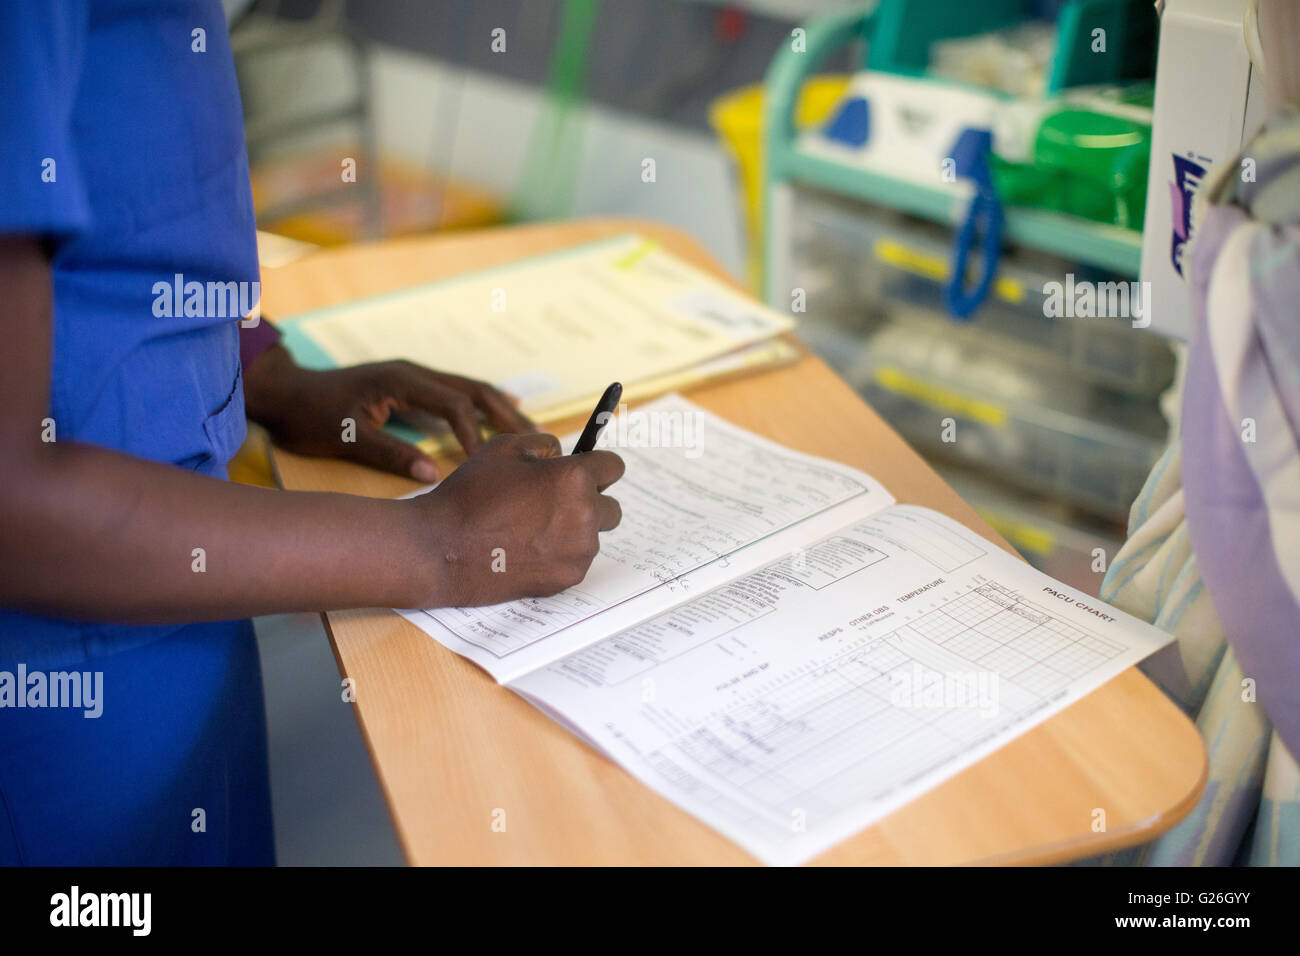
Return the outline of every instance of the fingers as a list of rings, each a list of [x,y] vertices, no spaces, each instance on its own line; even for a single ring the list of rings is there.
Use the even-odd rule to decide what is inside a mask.
[[[358,423],[356,443],[350,447],[349,457],[358,462],[378,469],[426,483],[431,483],[439,480],[440,474],[435,463],[415,446],[388,434],[378,427],[365,423]]]
[[[611,451],[595,450],[584,454],[570,457],[572,462],[586,471],[593,481],[597,491],[603,491],[622,477],[625,470],[625,465],[621,457]]]
[[[603,532],[612,530],[618,526],[622,518],[621,506],[617,500],[607,495],[598,495],[596,507],[599,526],[599,530]]]
[[[477,409],[472,399],[465,393],[446,385],[421,382],[412,391],[409,397],[410,403],[425,411],[445,419],[467,455],[472,455],[482,443]]]
[[[446,418],[467,454],[472,454],[480,443],[478,420],[479,413],[499,433],[529,434],[537,431],[536,426],[516,407],[517,403],[489,384],[460,376],[436,372],[412,363],[404,363],[402,369],[410,384],[410,400],[420,407]]]
[[[508,445],[524,455],[539,458],[557,458],[562,457],[562,449],[559,439],[554,435],[534,432],[530,434],[514,436],[499,436],[493,441]]]
[[[467,393],[478,409],[482,411],[490,425],[499,433],[529,434],[537,431],[537,427],[518,408],[518,400],[506,395],[488,384],[467,379],[459,379],[463,390]]]

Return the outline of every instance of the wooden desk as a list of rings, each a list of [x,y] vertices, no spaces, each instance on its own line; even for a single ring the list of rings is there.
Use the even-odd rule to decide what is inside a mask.
[[[356,711],[407,858],[417,864],[736,864],[755,862],[745,852],[649,789],[487,676],[385,608],[324,614],[341,673],[355,680]],[[818,858],[828,864],[1048,863],[1074,859],[1145,841],[1172,826],[1193,807],[1204,785],[1207,758],[1194,725],[1134,668],[951,780]],[[1011,550],[900,438],[818,359],[806,354],[795,365],[689,391],[690,398],[725,418],[794,448],[845,462],[876,475],[900,501],[930,506]],[[264,275],[267,314],[285,315],[634,229],[656,239],[681,257],[727,278],[699,245],[675,231],[643,222],[590,221],[511,228],[321,251]],[[393,496],[412,490],[413,483],[338,461],[307,459],[276,450],[275,463],[284,487]],[[1093,833],[1096,809],[1105,810],[1106,832]],[[505,810],[506,832],[493,831],[493,813]],[[557,432],[579,428],[576,421],[555,426]]]

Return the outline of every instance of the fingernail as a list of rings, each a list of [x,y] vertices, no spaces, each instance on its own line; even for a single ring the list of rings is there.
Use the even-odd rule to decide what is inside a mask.
[[[436,482],[439,478],[439,472],[435,465],[430,461],[421,459],[415,462],[412,467],[411,471],[413,478],[419,481],[429,483]]]

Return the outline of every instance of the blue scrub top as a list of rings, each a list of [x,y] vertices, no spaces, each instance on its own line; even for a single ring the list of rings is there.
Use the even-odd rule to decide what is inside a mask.
[[[244,405],[238,350],[238,315],[230,315],[227,284],[210,303],[208,283],[244,283],[245,299],[252,298],[259,275],[241,108],[224,17],[218,0],[59,0],[55,3],[7,2],[0,11],[0,57],[7,83],[0,105],[0,233],[48,237],[52,256],[53,356],[49,409],[58,441],[84,441],[219,478],[245,436]],[[0,710],[0,861],[196,862],[267,862],[270,817],[246,826],[260,843],[250,849],[226,832],[223,852],[174,846],[167,835],[138,830],[159,813],[184,813],[177,834],[189,841],[194,782],[216,808],[236,777],[254,793],[252,813],[263,814],[265,750],[260,679],[249,623],[156,627],[86,624],[0,610],[0,670],[75,667],[117,673],[118,691],[108,682],[104,714],[99,720],[66,720],[52,711]],[[107,788],[100,805],[119,806],[116,817],[82,807],[89,821],[75,826],[32,807],[44,785],[70,787],[69,766],[91,774],[83,789]],[[150,742],[116,770],[91,753],[130,740]],[[122,688],[178,681],[183,692],[160,692],[148,708],[132,702]],[[182,767],[189,776],[185,796],[164,812]],[[224,721],[249,739],[232,743],[213,729]],[[186,283],[199,283],[205,294],[185,307]],[[115,820],[123,830],[111,835],[89,832]],[[249,778],[238,754],[263,766]],[[76,794],[62,808],[70,815],[79,812]],[[133,856],[126,846],[154,848]],[[182,298],[166,292],[180,283]],[[5,834],[6,809],[14,830]]]
[[[254,221],[239,99],[222,11],[216,0],[62,0],[53,4],[8,4],[0,19],[0,54],[10,81],[0,105],[0,231],[54,236],[54,361],[50,411],[61,439],[90,442],[211,474],[220,474],[244,436],[236,322],[225,316],[154,314],[176,308],[154,309],[157,282],[172,286],[178,273],[187,282],[255,282],[259,280]],[[196,30],[202,30],[206,52],[194,51]]]

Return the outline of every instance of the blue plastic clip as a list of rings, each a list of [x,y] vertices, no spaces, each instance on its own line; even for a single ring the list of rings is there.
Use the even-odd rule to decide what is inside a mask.
[[[1003,220],[1003,210],[994,187],[989,160],[992,144],[992,134],[986,130],[967,129],[963,131],[953,149],[957,176],[972,179],[976,189],[965,218],[955,238],[951,274],[943,290],[943,301],[953,319],[960,322],[968,321],[987,297],[996,275],[1000,255]],[[982,269],[976,285],[968,291],[965,280],[971,248],[976,244],[977,238],[982,238]]]

